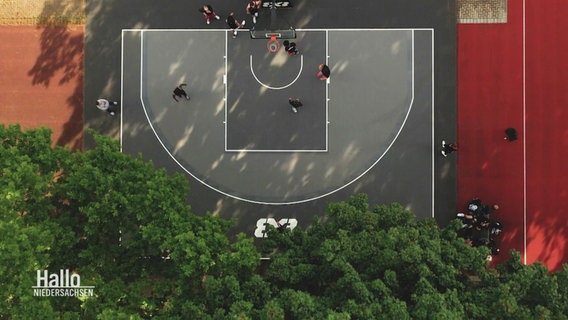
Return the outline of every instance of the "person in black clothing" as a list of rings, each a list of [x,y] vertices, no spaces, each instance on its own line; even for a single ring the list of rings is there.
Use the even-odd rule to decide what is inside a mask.
[[[291,42],[287,40],[286,39],[283,43],[285,51],[286,51],[288,55],[295,55],[299,54],[299,52],[296,46],[296,44],[295,42]]]
[[[317,77],[321,80],[325,80],[329,78],[331,72],[329,66],[328,66],[324,64],[320,64],[318,67],[319,71],[317,74]]]
[[[113,117],[120,108],[120,103],[117,101],[110,101],[106,99],[98,99],[96,103],[97,108],[103,111],[109,112],[108,113]]]
[[[291,108],[294,113],[296,113],[298,112],[298,108],[302,107],[303,105],[299,98],[293,99],[294,98],[289,98],[289,104],[293,107]]]
[[[474,216],[478,214],[481,210],[483,206],[483,205],[480,199],[478,198],[473,198],[468,204],[468,211],[474,215]]]
[[[236,38],[237,36],[237,30],[245,25],[245,20],[241,20],[243,21],[239,23],[233,12],[231,12],[226,20],[227,23],[229,27],[230,27],[233,34],[233,38]]]
[[[489,248],[491,252],[491,255],[494,256],[499,254],[500,250],[496,245],[495,240],[491,238],[479,238],[473,240],[472,245],[474,247],[485,246]]]
[[[487,218],[483,216],[481,216],[476,218],[475,219],[474,226],[476,230],[480,231],[480,230],[489,228],[490,224],[490,220]]]
[[[501,234],[503,227],[503,226],[500,222],[496,221],[494,221],[491,225],[490,230],[490,234],[493,235],[497,236]]]
[[[290,224],[287,222],[283,224],[282,224],[279,219],[277,222],[277,226],[276,229],[280,232],[284,232],[286,229]]]
[[[487,238],[477,238],[473,240],[472,245],[474,247],[484,246],[488,246],[490,244],[490,240]]]
[[[470,213],[463,213],[461,212],[456,214],[456,218],[460,219],[462,222],[462,230],[465,230],[473,228],[474,224],[476,221],[472,214]]]
[[[180,102],[179,101],[177,98],[177,97],[182,98],[180,97],[184,97],[188,100],[190,100],[190,98],[184,89],[183,88],[188,84],[183,83],[179,85],[174,89],[172,97],[176,102]]]
[[[458,151],[458,146],[454,144],[450,143],[448,144],[444,141],[446,140],[442,140],[442,150],[441,152],[444,157],[447,157],[447,155],[455,151]]]
[[[500,208],[498,204],[495,204],[491,205],[483,205],[481,211],[482,214],[488,217],[490,216],[492,212],[499,210]]]

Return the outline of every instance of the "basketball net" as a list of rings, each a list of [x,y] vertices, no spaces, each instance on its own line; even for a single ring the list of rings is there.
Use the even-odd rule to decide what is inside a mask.
[[[280,44],[278,40],[277,39],[276,35],[271,35],[270,38],[267,43],[267,47],[268,51],[272,53],[276,53],[280,48]]]

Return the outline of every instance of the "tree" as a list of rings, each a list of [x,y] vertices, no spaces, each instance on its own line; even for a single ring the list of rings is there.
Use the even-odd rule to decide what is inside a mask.
[[[566,319],[568,302],[565,287],[568,267],[551,276],[542,264],[523,266],[518,253],[496,270],[489,268],[485,257],[488,253],[488,248],[472,248],[456,235],[461,223],[455,221],[441,230],[432,219],[417,219],[400,205],[380,205],[368,210],[367,195],[360,194],[352,197],[348,202],[330,204],[324,218],[316,219],[309,229],[296,228],[292,231],[281,232],[271,228],[263,251],[272,254],[272,260],[265,279],[275,285],[276,296],[288,295],[288,300],[297,301],[293,298],[299,295],[304,303],[302,309],[290,302],[280,301],[279,305],[289,318],[299,318],[298,311],[307,310],[315,319],[324,318],[337,313],[344,313],[355,319],[450,319],[525,318]]]
[[[56,318],[57,314],[48,301],[35,299],[31,296],[32,288],[35,284],[35,270],[48,267],[52,260],[51,251],[60,232],[55,223],[48,221],[43,225],[29,222],[32,213],[47,216],[52,207],[49,197],[54,174],[58,170],[57,161],[60,155],[60,150],[53,150],[50,146],[50,131],[46,129],[24,132],[17,126],[8,127],[0,126],[1,145],[0,150],[0,186],[1,190],[0,205],[0,288],[0,318]]]
[[[207,285],[216,278],[227,284],[232,277],[236,286],[247,286],[249,281],[258,281],[258,276],[252,277],[259,262],[259,255],[254,246],[253,240],[240,235],[232,242],[227,235],[232,222],[208,214],[201,216],[193,215],[186,201],[189,190],[187,180],[180,175],[169,176],[163,169],[155,169],[152,164],[121,153],[117,141],[95,134],[97,147],[89,151],[71,153],[69,149],[58,147],[52,148],[49,129],[21,131],[18,126],[0,127],[0,134],[3,138],[0,150],[3,172],[0,177],[4,196],[0,201],[2,219],[0,223],[3,250],[0,254],[0,281],[2,285],[0,317],[39,318],[38,314],[48,318],[72,317],[139,318],[184,316],[184,308],[190,307],[210,315],[221,307],[203,297],[213,297],[207,294]],[[96,296],[80,298],[44,298],[32,297],[32,287],[35,283],[36,270],[53,270],[68,269],[81,275],[82,285],[95,285]],[[226,309],[236,314],[244,314],[250,309],[248,301],[235,301]],[[253,299],[247,292],[247,299]]]
[[[518,251],[494,270],[485,259],[489,249],[469,247],[457,234],[461,224],[456,220],[441,230],[433,219],[417,219],[399,204],[377,205],[370,210],[366,194],[355,195],[347,202],[331,203],[322,218],[316,218],[310,227],[280,230],[270,228],[268,238],[263,240],[261,251],[271,256],[270,262],[260,268],[260,253],[253,239],[243,234],[228,237],[233,222],[208,214],[194,215],[186,201],[189,188],[187,180],[178,174],[172,176],[137,157],[122,154],[116,141],[94,134],[98,146],[90,151],[73,153],[68,149],[51,146],[48,129],[21,130],[18,126],[0,127],[0,189],[0,318],[12,319],[151,319],[274,319],[568,319],[568,264],[559,272],[551,274],[542,264],[522,265]],[[42,298],[33,296],[37,270],[56,271],[66,269],[81,276],[81,285],[95,285],[95,296]]]

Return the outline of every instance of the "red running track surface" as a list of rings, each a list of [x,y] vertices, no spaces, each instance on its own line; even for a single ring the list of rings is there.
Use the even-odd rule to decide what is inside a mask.
[[[568,11],[568,0],[526,0],[526,95],[527,193],[527,262],[542,261],[553,270],[559,269],[562,263],[568,263],[568,78],[568,20],[565,15]]]
[[[24,130],[43,126],[51,128],[53,132],[52,138],[55,144],[68,146],[74,149],[82,148],[83,126],[83,66],[84,26],[78,26],[41,28],[32,26],[0,26],[0,96],[0,122],[5,125],[19,123]]]
[[[568,12],[568,0],[508,0],[508,24],[462,24],[458,26],[458,141],[460,148],[458,159],[458,203],[463,205],[457,210],[463,210],[467,202],[474,196],[488,203],[498,203],[502,208],[493,216],[504,224],[504,233],[497,239],[502,253],[494,259],[498,263],[508,258],[509,249],[519,250],[527,263],[542,261],[552,270],[560,268],[562,263],[568,262],[568,200],[568,161],[564,160],[568,155],[568,83],[562,75],[567,73],[568,62],[562,57],[568,55],[568,38],[565,33],[568,28],[568,19],[563,19],[562,14]],[[512,143],[505,140],[504,130],[509,127],[517,128],[520,139]]]

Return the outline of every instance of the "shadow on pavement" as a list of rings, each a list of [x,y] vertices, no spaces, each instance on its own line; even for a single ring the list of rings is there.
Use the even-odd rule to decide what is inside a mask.
[[[28,75],[32,77],[32,85],[40,85],[47,87],[55,83],[59,86],[69,83],[76,83],[72,95],[66,98],[67,107],[72,109],[73,111],[67,122],[63,126],[63,133],[56,142],[59,145],[67,145],[74,149],[82,148],[83,98],[83,82],[84,32],[73,32],[69,27],[71,23],[80,22],[83,10],[81,1],[72,1],[68,3],[52,0],[46,2],[35,28],[42,29],[39,41],[41,51],[32,68],[28,71]]]

